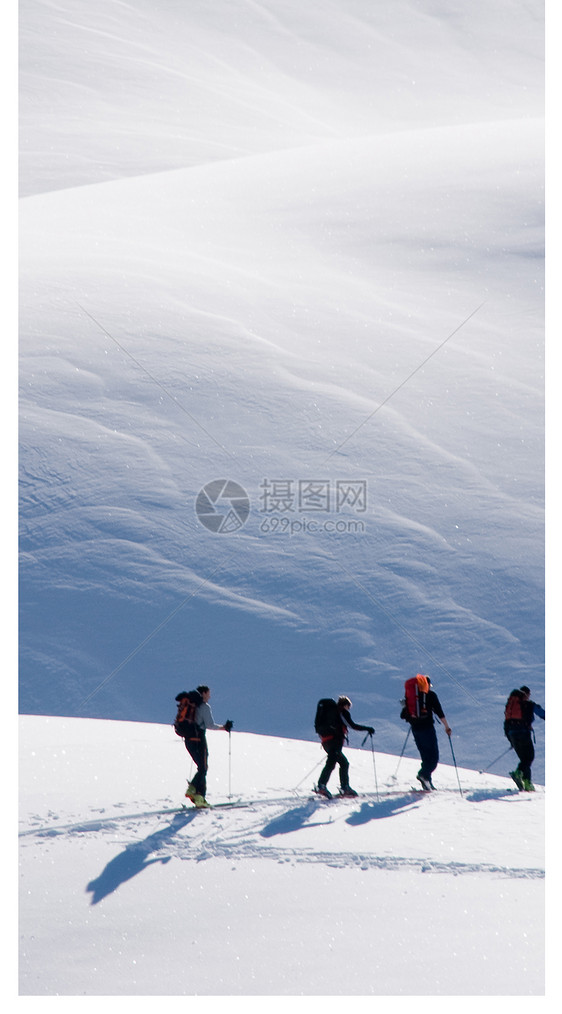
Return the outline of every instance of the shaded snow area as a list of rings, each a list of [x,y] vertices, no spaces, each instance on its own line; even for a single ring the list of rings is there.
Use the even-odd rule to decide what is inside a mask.
[[[21,767],[21,995],[388,996],[538,996],[544,991],[544,857],[543,852],[544,788],[520,794],[509,779],[441,764],[434,777],[435,793],[413,792],[418,763],[365,749],[349,748],[352,784],[360,794],[356,799],[321,800],[310,791],[324,754],[319,744],[239,733],[209,732],[210,760],[208,798],[211,803],[244,800],[244,807],[180,810],[191,767],[184,745],[170,727],[96,720],[26,717],[20,719]]]
[[[502,732],[508,692],[524,683],[544,706],[544,9],[540,0],[67,0],[20,0],[20,49],[20,713],[22,717],[22,991],[23,995],[538,996],[543,988],[542,869],[545,724],[536,721],[535,794],[518,794],[508,776],[516,763]],[[231,793],[253,801],[245,808],[175,813],[186,774],[186,751],[170,730],[177,692],[208,683],[216,721],[232,720]],[[312,725],[318,698],[349,694],[356,722],[375,727],[375,755],[352,734],[352,773],[360,799],[321,803],[305,775],[322,756]],[[411,793],[419,761],[410,737],[393,781],[407,731],[400,714],[405,678],[428,673],[449,721],[464,794],[459,791],[449,742],[438,726],[442,758],[431,797]],[[228,799],[228,735],[212,731],[210,797]]]
[[[21,9],[21,567],[21,712],[167,723],[176,692],[205,681],[243,731],[310,740],[316,699],[346,691],[376,732],[379,750],[400,753],[399,702],[406,676],[430,673],[456,736],[458,761],[478,769],[492,756],[509,690],[526,683],[544,704],[543,451],[543,11],[540,2],[301,2],[222,0],[205,3],[22,0]],[[535,775],[544,780],[543,751],[539,748]]]

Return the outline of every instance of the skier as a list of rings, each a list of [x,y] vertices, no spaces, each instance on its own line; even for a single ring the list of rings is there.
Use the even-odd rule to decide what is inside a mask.
[[[209,703],[211,692],[208,686],[202,685],[196,688],[202,700],[197,708],[194,719],[194,732],[184,739],[187,750],[197,766],[197,771],[193,779],[188,785],[185,795],[194,803],[197,808],[205,808],[209,806],[206,800],[206,778],[208,767],[208,749],[206,735],[207,729],[231,731],[233,724],[229,719],[223,726],[215,723]]]
[[[410,723],[413,736],[421,758],[421,767],[416,777],[425,791],[429,791],[434,789],[431,776],[439,761],[439,752],[437,736],[433,718],[434,713],[440,719],[448,736],[451,736],[452,731],[448,723],[437,695],[431,688],[432,684],[430,678],[417,675],[416,680],[427,680],[427,692],[423,693],[420,714],[410,714],[405,706],[401,716]]]
[[[348,728],[366,732],[371,736],[375,731],[373,727],[357,724],[352,720],[349,709],[352,705],[351,700],[346,696],[340,696],[336,702],[324,699],[334,706],[333,718],[324,730],[320,731],[322,746],[327,754],[327,760],[318,781],[317,792],[327,798],[332,798],[331,794],[327,787],[327,783],[336,765],[339,764],[340,793],[345,796],[355,797],[358,793],[349,786],[349,762],[342,751],[343,745],[348,739]],[[318,732],[321,727],[317,720],[315,727]]]
[[[535,791],[531,779],[531,767],[535,754],[533,742],[534,735],[532,728],[535,715],[545,720],[545,712],[543,708],[530,699],[531,692],[528,686],[523,686],[518,690],[512,691],[506,704],[504,726],[504,732],[519,759],[518,767],[510,775],[520,790],[529,791]]]

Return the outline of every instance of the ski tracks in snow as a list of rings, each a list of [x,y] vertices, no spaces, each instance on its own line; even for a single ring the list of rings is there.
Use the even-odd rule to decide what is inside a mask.
[[[212,859],[268,861],[293,864],[322,864],[334,868],[346,868],[455,875],[478,874],[517,879],[544,879],[544,869],[480,861],[449,860],[428,855],[412,856],[395,854],[389,849],[318,849],[302,840],[310,831],[323,825],[342,824],[350,828],[404,814],[433,804],[445,795],[456,798],[451,789],[435,794],[403,790],[367,794],[354,799],[320,800],[316,797],[281,797],[243,802],[238,805],[201,811],[166,807],[127,814],[114,814],[66,824],[53,823],[23,830],[19,838],[72,838],[79,835],[98,836],[115,841],[116,834],[124,850],[109,861],[105,872],[133,864],[139,872],[152,862],[168,862],[172,858],[193,862],[203,862]],[[454,799],[460,805],[496,801],[515,804],[532,802],[531,798],[512,791],[488,792],[467,790],[463,799]],[[420,841],[420,852],[427,852]],[[277,844],[284,836],[286,844]]]

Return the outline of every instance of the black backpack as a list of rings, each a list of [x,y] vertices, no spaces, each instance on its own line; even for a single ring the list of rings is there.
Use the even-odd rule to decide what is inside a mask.
[[[200,693],[196,689],[188,692],[183,691],[178,694],[175,699],[178,704],[177,712],[174,724],[174,729],[177,735],[184,738],[190,736],[195,731],[195,715],[198,707],[203,703],[203,699]]]
[[[331,699],[320,699],[317,705],[314,727],[317,734],[322,738],[326,738],[342,732],[342,721],[339,708],[335,700]]]

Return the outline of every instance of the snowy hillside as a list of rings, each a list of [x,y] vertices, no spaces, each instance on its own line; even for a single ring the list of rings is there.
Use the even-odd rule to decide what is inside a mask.
[[[341,692],[351,695],[357,720],[375,725],[378,752],[399,755],[406,731],[398,717],[404,679],[418,671],[430,673],[453,730],[457,761],[478,771],[503,749],[503,704],[510,689],[525,682],[544,704],[543,590],[543,408],[542,3],[399,0],[391,5],[361,0],[314,2],[219,0],[208,3],[21,0],[21,60],[21,712],[155,723],[170,723],[178,690],[209,682],[218,719],[233,718],[237,732],[310,740],[316,699]],[[544,781],[544,727],[539,723],[534,779]]]
[[[209,799],[217,803],[241,795],[254,801],[247,808],[178,811],[190,770],[184,744],[164,725],[37,717],[20,718],[21,773],[20,968],[21,996],[324,996],[387,996],[419,996],[480,997],[511,998],[540,995],[544,992],[543,849],[544,790],[521,794],[504,778],[440,766],[434,779],[438,792],[412,793],[416,762],[356,748],[349,751],[354,786],[363,794],[356,799],[321,801],[309,792],[323,754],[318,744],[232,732],[230,748],[226,733],[210,732]]]

